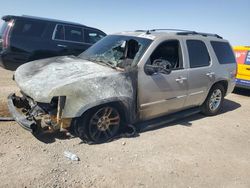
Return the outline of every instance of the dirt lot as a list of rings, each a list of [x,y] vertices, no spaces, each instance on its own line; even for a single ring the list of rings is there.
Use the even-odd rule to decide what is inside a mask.
[[[0,122],[0,187],[179,187],[198,187],[230,187],[235,188],[250,187],[250,117],[249,113],[250,105],[250,93],[246,91],[238,91],[238,93],[229,95],[224,103],[224,111],[216,117],[205,117],[199,114],[167,125],[163,128],[148,132],[141,133],[139,137],[133,138],[124,138],[108,143],[100,145],[91,145],[83,144],[79,138],[66,139],[57,135],[45,135],[39,139],[23,129],[14,122]],[[9,93],[17,90],[15,83],[11,80],[12,72],[7,72],[0,68],[0,84],[1,88],[0,95],[0,115],[6,115],[6,98]],[[68,160],[63,154],[64,150],[69,150],[77,154],[81,160],[77,162]]]

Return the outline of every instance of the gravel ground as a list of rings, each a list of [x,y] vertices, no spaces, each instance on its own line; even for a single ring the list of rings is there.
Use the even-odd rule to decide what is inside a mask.
[[[190,117],[167,125],[162,128],[152,131],[141,133],[137,138],[124,138],[100,145],[89,145],[82,143],[79,138],[67,139],[59,135],[45,135],[37,139],[14,122],[0,122],[0,187],[174,187],[178,188],[199,187],[226,187],[233,188],[250,187],[250,118],[249,114],[250,104],[250,91],[239,91],[230,95],[226,99],[223,112],[216,117],[205,117],[199,114]],[[0,115],[8,115],[6,111],[6,98],[9,93],[18,90],[11,78],[13,74],[0,68],[0,84],[1,88],[0,97]],[[64,157],[63,153],[66,149],[78,155],[81,161],[71,161]]]

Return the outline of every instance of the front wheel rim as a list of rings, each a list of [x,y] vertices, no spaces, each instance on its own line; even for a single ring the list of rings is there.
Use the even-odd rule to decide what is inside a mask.
[[[95,113],[94,113],[90,119],[89,124],[89,134],[92,140],[96,142],[102,142],[106,141],[110,139],[116,135],[119,129],[120,123],[120,116],[118,112],[115,108],[111,107],[104,107],[100,109]]]
[[[217,90],[214,90],[210,98],[209,103],[209,107],[211,111],[216,111],[219,107],[221,103],[222,97],[222,91],[219,89],[215,89]]]

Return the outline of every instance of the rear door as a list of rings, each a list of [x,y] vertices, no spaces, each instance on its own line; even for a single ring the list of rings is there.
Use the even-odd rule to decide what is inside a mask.
[[[186,44],[189,64],[188,77],[188,97],[184,107],[188,107],[196,106],[200,105],[203,102],[206,97],[208,89],[209,88],[211,87],[215,79],[215,74],[212,67],[213,63],[210,57],[207,46],[204,41],[195,39],[189,39],[185,42]]]
[[[73,55],[77,56],[91,46],[90,44],[86,44],[84,41],[84,31],[82,27],[70,25],[57,24],[52,38],[54,40],[57,50],[59,54],[57,55]]]

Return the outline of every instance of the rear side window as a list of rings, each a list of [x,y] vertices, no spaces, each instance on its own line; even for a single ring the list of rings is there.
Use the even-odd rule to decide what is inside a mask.
[[[105,36],[104,34],[96,30],[86,29],[85,30],[85,42],[87,43],[91,43],[91,44],[95,43],[101,39]]]
[[[54,38],[58,40],[64,40],[65,38],[64,26],[62,25],[57,25],[56,29],[55,30],[55,34]]]
[[[65,40],[77,42],[83,42],[84,37],[83,36],[83,29],[80,27],[69,26],[65,26]]]
[[[209,66],[210,64],[210,57],[206,46],[204,42],[197,40],[187,40],[187,45],[189,57],[190,64],[190,68],[194,68],[198,67]]]
[[[15,23],[12,34],[18,36],[36,37],[41,37],[45,30],[47,24],[44,22],[37,21],[23,20],[17,20]]]
[[[215,53],[220,64],[225,64],[236,63],[235,57],[233,52],[229,44],[230,43],[225,42],[211,41],[211,44]]]
[[[1,25],[0,34],[0,38],[2,36],[7,28],[8,23],[6,22],[5,22]]]

